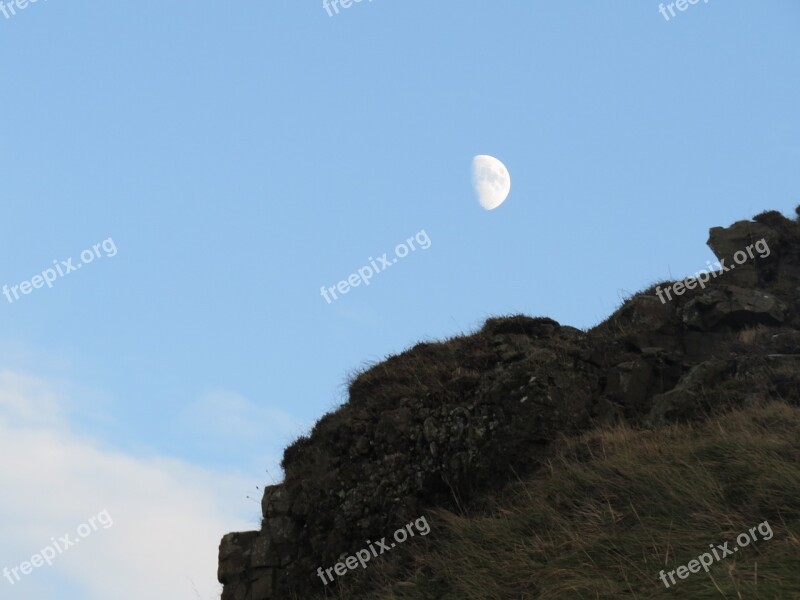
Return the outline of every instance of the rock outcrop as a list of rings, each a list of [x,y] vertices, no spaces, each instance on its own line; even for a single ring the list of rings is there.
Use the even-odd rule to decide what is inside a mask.
[[[324,590],[316,568],[327,567],[424,513],[427,506],[454,508],[537,468],[547,457],[553,441],[562,434],[578,433],[598,424],[623,419],[646,427],[701,417],[710,411],[749,403],[772,396],[800,402],[800,222],[769,211],[752,220],[710,230],[709,246],[730,270],[710,277],[708,283],[663,302],[657,292],[672,285],[668,281],[635,295],[602,324],[586,332],[543,318],[516,317],[489,319],[478,333],[438,343],[422,343],[365,371],[351,383],[348,403],[320,419],[309,436],[297,440],[284,453],[285,482],[266,488],[262,503],[263,519],[261,531],[225,535],[220,546],[218,580],[224,584],[223,600],[282,600],[317,597]],[[763,239],[770,250],[737,263],[736,253]]]

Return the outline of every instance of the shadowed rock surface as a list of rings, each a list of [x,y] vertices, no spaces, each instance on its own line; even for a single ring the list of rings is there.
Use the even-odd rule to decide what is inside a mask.
[[[622,420],[644,427],[701,418],[716,409],[741,406],[774,396],[800,405],[800,223],[772,211],[725,228],[711,228],[708,245],[729,270],[665,303],[658,298],[655,286],[632,297],[605,322],[586,332],[543,318],[519,316],[489,319],[478,333],[438,343],[423,343],[366,370],[351,382],[347,404],[320,419],[309,436],[297,440],[284,453],[285,482],[265,489],[261,531],[226,534],[220,545],[218,579],[224,585],[223,600],[266,600],[316,597],[326,591],[316,573],[319,566],[325,568],[424,514],[426,507],[455,508],[536,469],[547,456],[556,437],[581,432],[599,424]],[[770,251],[737,264],[734,254],[763,239]]]

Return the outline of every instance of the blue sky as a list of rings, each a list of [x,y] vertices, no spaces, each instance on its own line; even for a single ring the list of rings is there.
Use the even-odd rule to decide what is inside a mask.
[[[789,214],[800,201],[800,3],[702,0],[666,21],[655,2],[481,2],[376,0],[353,5],[332,17],[316,2],[162,3],[40,0],[0,23],[2,114],[0,118],[1,285],[13,286],[110,238],[116,250],[10,303],[0,295],[0,445],[6,444],[0,512],[0,567],[13,567],[105,507],[115,518],[115,526],[12,585],[1,578],[2,598],[73,600],[146,597],[214,598],[217,539],[227,531],[258,526],[257,486],[281,476],[276,465],[283,446],[344,400],[348,373],[421,341],[472,331],[488,316],[523,312],[586,328],[604,319],[626,295],[665,277],[682,277],[707,266],[707,230],[773,208]],[[512,173],[511,196],[494,212],[480,209],[470,185],[470,160],[476,153],[497,156]],[[329,305],[319,294],[423,229],[431,242]],[[183,567],[162,567],[166,550],[185,556]],[[139,568],[154,575],[142,589]]]

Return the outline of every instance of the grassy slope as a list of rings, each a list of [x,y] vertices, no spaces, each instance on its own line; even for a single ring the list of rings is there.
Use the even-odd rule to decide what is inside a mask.
[[[500,497],[488,499],[482,510],[464,516],[438,512],[426,515],[432,529],[428,537],[409,540],[387,555],[342,578],[338,597],[389,600],[504,600],[626,598],[637,599],[688,598],[694,600],[732,598],[772,600],[800,599],[800,410],[780,402],[723,415],[700,424],[676,426],[656,431],[636,431],[624,426],[595,432],[562,443],[548,469],[533,479],[513,485]],[[774,534],[769,541],[761,539],[713,565],[709,574],[699,571],[666,590],[658,576],[660,569],[673,570],[718,544],[736,545],[736,536],[767,520]],[[371,588],[368,593],[356,592],[353,586]]]

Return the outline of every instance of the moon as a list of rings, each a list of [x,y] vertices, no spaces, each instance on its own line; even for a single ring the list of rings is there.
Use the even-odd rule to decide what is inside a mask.
[[[488,155],[476,155],[472,161],[472,182],[480,205],[486,210],[493,210],[502,204],[508,196],[511,186],[510,174],[504,164],[498,159]]]

